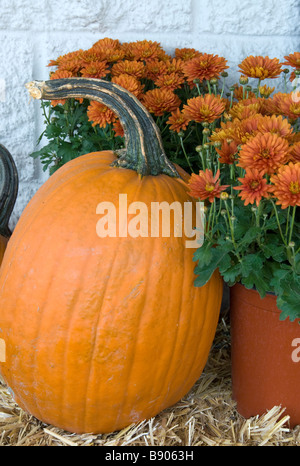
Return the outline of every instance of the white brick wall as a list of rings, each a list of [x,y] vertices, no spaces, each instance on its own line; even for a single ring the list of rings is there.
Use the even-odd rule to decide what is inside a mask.
[[[30,102],[24,84],[33,79],[47,79],[49,70],[47,63],[61,54],[81,48],[86,49],[96,41],[104,37],[110,37],[125,41],[132,41],[146,39],[159,41],[168,53],[172,53],[175,47],[193,47],[203,52],[220,54],[228,60],[232,72],[237,72],[237,64],[249,54],[266,55],[282,59],[284,55],[300,50],[300,0],[101,0],[6,0],[0,0],[0,79],[5,81],[5,92],[0,95],[0,142],[5,145],[15,158],[19,170],[20,182],[19,194],[12,220],[13,226],[27,203],[38,188],[48,176],[42,173],[40,163],[31,159],[29,155],[35,148],[35,143],[43,127],[39,102]]]

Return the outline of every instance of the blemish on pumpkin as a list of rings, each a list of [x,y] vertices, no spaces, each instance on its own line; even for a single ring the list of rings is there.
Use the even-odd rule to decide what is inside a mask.
[[[0,338],[0,364],[2,361],[2,363],[6,362],[6,344],[4,339]]]

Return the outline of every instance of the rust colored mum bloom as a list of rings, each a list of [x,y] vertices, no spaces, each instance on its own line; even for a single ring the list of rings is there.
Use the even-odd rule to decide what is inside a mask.
[[[219,159],[220,163],[231,164],[233,164],[236,158],[236,157],[238,150],[238,145],[235,141],[231,141],[229,144],[227,140],[224,140],[220,149],[216,148],[217,154],[218,152],[220,158]]]
[[[134,77],[126,74],[122,74],[120,75],[112,78],[112,82],[119,85],[130,92],[138,98],[141,98],[143,91],[144,86]]]
[[[258,78],[261,80],[268,78],[272,79],[278,77],[282,71],[280,61],[276,58],[270,59],[267,55],[266,57],[258,56],[254,56],[250,55],[242,61],[239,67],[243,75],[254,78]]]
[[[219,76],[221,72],[228,68],[226,59],[217,55],[210,54],[204,53],[205,54],[200,54],[191,60],[184,63],[183,69],[188,82],[192,87],[194,79],[198,79],[201,81],[206,80],[210,80]]]
[[[259,92],[261,96],[268,97],[274,92],[275,88],[275,87],[272,88],[266,85],[262,86],[259,86]]]
[[[111,69],[111,72],[112,76],[118,76],[122,74],[127,74],[134,77],[138,79],[144,78],[145,68],[144,64],[145,63],[134,60],[130,61],[131,60],[124,60],[114,64]]]
[[[190,178],[188,183],[190,195],[195,198],[203,200],[207,199],[211,202],[213,202],[215,198],[219,198],[222,192],[226,190],[229,185],[220,185],[220,179],[219,181],[220,173],[218,169],[214,177],[212,170],[206,169],[205,171],[201,170],[198,175],[193,173]]]
[[[157,116],[162,116],[166,112],[171,112],[176,110],[180,106],[181,102],[178,96],[171,91],[167,89],[160,89],[156,89],[150,90],[144,94],[142,102],[149,112]]]
[[[94,126],[99,125],[99,126],[104,128],[108,124],[112,123],[116,120],[116,116],[112,110],[111,110],[106,106],[100,103],[95,101],[91,101],[89,106],[87,110],[88,120],[92,122],[92,126]]]
[[[113,124],[113,129],[115,133],[115,136],[119,136],[124,137],[124,131],[120,121],[118,117]]]
[[[267,182],[262,173],[255,168],[246,170],[245,176],[242,178],[238,178],[242,185],[233,188],[240,191],[239,195],[244,202],[245,206],[249,204],[254,204],[254,202],[258,206],[262,198],[269,196],[270,187]]]
[[[178,73],[172,72],[174,73],[167,74],[163,74],[157,77],[154,81],[155,85],[163,89],[167,89],[173,91],[180,88],[184,82],[184,78],[177,74]]]
[[[164,62],[166,67],[166,74],[175,73],[180,76],[184,76],[183,66],[184,64],[183,60],[182,60],[178,58],[173,58],[172,60],[168,60]]]
[[[92,48],[110,48],[108,49],[115,48],[120,48],[121,46],[121,44],[119,40],[106,37],[104,38],[99,40],[93,44]]]
[[[109,72],[109,70],[107,62],[103,61],[96,61],[85,65],[85,67],[81,69],[81,76],[83,77],[100,79],[106,76]]]
[[[152,59],[154,60],[149,60],[145,65],[145,76],[149,79],[154,81],[159,76],[167,72],[167,68],[165,62],[162,61],[157,59]]]
[[[125,53],[119,40],[108,38],[104,38],[94,43],[92,47],[89,51],[97,55],[98,60],[102,60],[111,63],[115,62],[124,58]]]
[[[271,133],[276,134],[284,138],[290,138],[293,133],[293,127],[289,124],[288,120],[284,118],[281,115],[277,116],[276,115],[268,116],[266,115],[261,117],[258,121],[258,130],[262,133]]]
[[[264,173],[272,174],[283,164],[287,161],[289,145],[287,141],[276,134],[267,133],[263,134],[260,133],[243,145],[239,155],[239,166],[247,170],[255,168]]]
[[[295,52],[293,53],[283,57],[287,60],[282,64],[290,66],[297,69],[300,69],[300,52]]]
[[[122,44],[122,48],[125,53],[125,59],[142,61],[146,61],[154,59],[167,60],[169,57],[158,42],[154,41],[146,40],[139,41]]]
[[[221,98],[216,96],[213,94],[207,94],[204,96],[199,96],[189,99],[184,107],[184,113],[187,119],[191,121],[193,120],[197,122],[206,122],[211,123],[217,119],[221,116],[225,109],[225,102]]]
[[[300,162],[293,164],[295,163],[290,162],[290,163],[279,168],[278,173],[271,176],[270,180],[273,184],[272,188],[272,192],[275,198],[277,198],[276,204],[281,205],[282,209],[284,209],[290,206],[300,206]]]
[[[80,69],[82,65],[82,53],[84,53],[84,51],[80,49],[80,50],[68,53],[64,55],[60,56],[55,60],[51,60],[48,65],[49,66],[57,66],[59,70],[65,70],[74,73],[73,76],[77,75],[76,74]]]
[[[300,91],[293,93],[278,93],[274,95],[272,100],[275,108],[275,112],[283,115],[287,117],[292,120],[296,120],[300,115]]]
[[[175,51],[175,57],[180,59],[184,61],[188,61],[202,54],[194,48],[176,48]]]
[[[236,100],[240,101],[245,99],[244,94],[243,86],[240,86],[236,84],[234,86],[234,96]],[[251,91],[247,91],[246,90],[245,95],[249,97],[246,98],[254,98],[257,96]]]
[[[236,118],[232,121],[222,122],[221,124],[221,128],[217,128],[210,137],[211,142],[222,141],[220,142],[231,140],[235,141],[237,145],[246,143],[258,134],[258,122],[262,115],[257,115],[241,120]]]
[[[233,105],[229,112],[229,113],[233,118],[237,118],[240,120],[244,120],[245,118],[249,118],[252,116],[259,114],[260,106],[259,102],[255,102],[251,103],[241,100]]]
[[[289,160],[295,163],[300,162],[300,142],[296,142],[295,144],[290,147],[289,152]]]
[[[168,125],[170,125],[170,130],[174,131],[178,133],[182,130],[184,131],[187,127],[189,122],[188,121],[183,112],[178,108],[176,110],[172,112],[167,122]]]

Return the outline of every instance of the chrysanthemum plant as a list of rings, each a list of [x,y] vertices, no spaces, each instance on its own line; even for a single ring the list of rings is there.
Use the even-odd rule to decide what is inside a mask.
[[[191,174],[189,185],[190,195],[204,203],[206,212],[204,243],[195,251],[196,273],[195,286],[202,286],[208,281],[215,269],[219,270],[229,287],[238,282],[249,288],[255,288],[263,298],[269,292],[276,294],[282,320],[288,318],[292,321],[300,318],[300,144],[300,93],[297,83],[300,72],[300,52],[291,53],[281,62],[276,58],[249,56],[239,64],[240,82],[227,88],[228,68],[226,59],[189,48],[176,49],[174,56],[168,55],[158,42],[140,41],[121,44],[118,40],[106,38],[97,42],[88,50],[80,50],[66,54],[48,64],[55,69],[50,74],[50,79],[85,77],[110,80],[124,87],[135,95],[151,113],[161,131],[165,149],[171,161],[179,164]],[[117,118],[108,108],[96,102],[72,99],[67,101],[59,101],[42,103],[46,127],[39,141],[45,136],[50,142],[31,156],[40,157],[45,169],[49,168],[51,173],[68,161],[85,153],[105,149],[118,150],[124,146],[123,131]],[[262,83],[266,79],[278,83],[281,92]]]

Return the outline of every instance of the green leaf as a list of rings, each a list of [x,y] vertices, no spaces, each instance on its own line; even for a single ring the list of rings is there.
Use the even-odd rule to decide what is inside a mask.
[[[269,290],[270,292],[270,286],[263,273],[263,259],[257,254],[249,254],[243,258],[241,266],[241,282],[249,289],[256,288],[259,293],[261,297],[264,297]]]
[[[293,274],[289,273],[280,282],[280,288],[278,292],[277,303],[278,308],[281,310],[280,320],[284,320],[288,318],[292,321],[300,318],[300,275]]]
[[[209,263],[204,264],[199,262],[195,269],[195,272],[198,276],[194,282],[195,286],[200,287],[204,285],[208,282],[215,270],[219,268],[226,269],[230,261],[230,257],[226,248],[216,247],[211,249],[211,254]]]
[[[198,248],[195,252],[193,257],[193,261],[198,261],[201,263],[199,264],[208,265],[212,258],[212,246],[210,242],[208,241],[204,241],[201,247]]]

